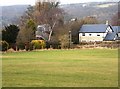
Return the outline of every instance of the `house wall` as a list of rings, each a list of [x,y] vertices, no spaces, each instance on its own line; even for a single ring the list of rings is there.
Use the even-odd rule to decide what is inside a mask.
[[[118,37],[120,37],[120,33],[118,33]]]
[[[83,36],[83,33],[79,33],[79,42],[88,42],[93,41],[91,42],[98,41],[103,41],[103,40],[107,34],[108,33],[85,33],[84,32],[85,36]],[[99,35],[99,36],[98,37],[98,35]]]

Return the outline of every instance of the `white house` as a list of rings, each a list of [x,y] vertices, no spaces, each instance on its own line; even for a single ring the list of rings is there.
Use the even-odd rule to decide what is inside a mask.
[[[36,34],[36,38],[39,39],[48,40],[51,29],[51,28],[48,24],[44,24],[42,25],[38,25],[37,27]]]
[[[85,24],[87,25],[83,25],[80,29],[79,34],[79,42],[93,42],[98,41],[111,40],[115,40],[116,38],[116,33],[110,25],[104,24]],[[112,38],[111,36],[112,33]],[[108,38],[111,37],[110,39]]]

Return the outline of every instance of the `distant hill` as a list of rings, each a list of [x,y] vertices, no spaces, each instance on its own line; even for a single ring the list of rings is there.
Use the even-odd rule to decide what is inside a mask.
[[[118,3],[116,2],[94,2],[90,3],[85,3],[73,4],[65,5],[61,6],[67,14],[65,16],[66,18],[64,19],[69,20],[72,18],[76,18],[80,19],[83,18],[87,16],[93,16],[97,18],[100,22],[105,22],[107,20],[111,20],[112,16],[116,13],[118,12]]]
[[[12,6],[0,6],[0,9],[2,9],[2,14],[0,11],[0,24],[2,21],[2,25],[13,24],[18,24],[19,23],[19,19],[27,9],[28,7],[28,5],[16,5]]]
[[[66,14],[65,15],[65,20],[68,21],[72,18],[76,18],[80,19],[83,18],[87,16],[94,16],[101,22],[105,22],[106,20],[110,20],[112,16],[116,13],[117,13],[118,9],[118,3],[116,2],[93,2],[89,3],[81,3],[75,4],[61,5],[60,7],[64,10]],[[0,24],[2,23],[3,25],[12,24],[10,23],[14,24],[18,24],[18,23],[20,19],[20,18],[27,9],[28,7],[28,5],[16,5],[12,6],[4,6],[0,7],[1,10],[2,8],[2,14],[0,11]]]

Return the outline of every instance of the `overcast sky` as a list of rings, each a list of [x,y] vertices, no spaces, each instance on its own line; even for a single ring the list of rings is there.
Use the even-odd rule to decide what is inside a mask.
[[[4,6],[13,5],[18,5],[25,4],[34,5],[35,4],[35,0],[0,0],[0,6]],[[58,0],[62,3],[60,4],[64,4],[77,3],[90,2],[97,2],[95,1],[99,2],[106,1],[110,1],[108,0]],[[120,1],[118,0],[111,0],[114,1]]]

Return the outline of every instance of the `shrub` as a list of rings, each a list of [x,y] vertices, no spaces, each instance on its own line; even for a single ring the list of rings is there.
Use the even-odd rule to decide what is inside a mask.
[[[41,49],[45,48],[45,41],[43,40],[32,40],[31,45],[32,43],[33,49]]]
[[[59,40],[60,40],[61,46],[63,48],[69,48],[69,38],[70,40],[69,35],[62,35]]]
[[[23,50],[25,49],[25,44],[21,42],[17,44],[18,50],[20,49]]]
[[[50,47],[50,42],[48,41],[46,41],[46,48],[49,49]]]
[[[30,43],[28,42],[26,42],[25,45],[25,49],[27,52],[30,48],[28,47],[30,47]]]
[[[7,51],[9,47],[9,44],[5,41],[1,41],[0,44],[0,50],[3,51]]]

